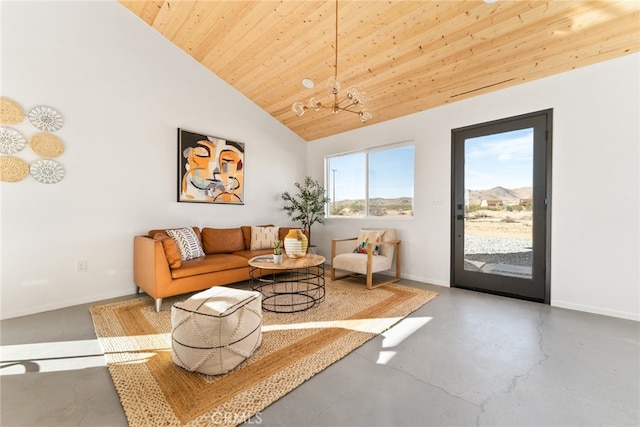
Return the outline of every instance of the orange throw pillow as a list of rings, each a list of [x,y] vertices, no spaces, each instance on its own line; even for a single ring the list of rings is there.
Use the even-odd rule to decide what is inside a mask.
[[[169,264],[170,268],[180,268],[182,264],[182,257],[177,245],[174,240],[169,237],[166,233],[162,232],[158,232],[152,237],[156,240],[160,240],[162,243],[166,257]]]

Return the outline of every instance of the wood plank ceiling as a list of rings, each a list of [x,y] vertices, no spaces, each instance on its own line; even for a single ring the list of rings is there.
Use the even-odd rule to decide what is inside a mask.
[[[490,5],[480,0],[469,1],[339,0],[338,79],[342,82],[341,99],[349,86],[357,86],[369,94],[366,106],[375,116],[364,125],[357,115],[344,112],[332,114],[330,110],[307,111],[300,118],[291,111],[292,104],[316,96],[325,104],[331,104],[333,99],[326,87],[327,80],[334,75],[335,1],[274,1],[204,1],[118,0],[122,5],[304,139],[308,141],[396,118],[481,94],[640,51],[640,1],[559,1],[499,1]],[[315,87],[307,90],[300,82],[305,78],[313,79]]]

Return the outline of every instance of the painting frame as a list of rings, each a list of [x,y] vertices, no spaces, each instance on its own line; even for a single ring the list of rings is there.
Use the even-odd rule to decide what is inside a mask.
[[[214,136],[199,133],[184,129],[178,128],[177,137],[178,141],[177,166],[177,202],[220,204],[231,205],[244,205],[245,144]]]

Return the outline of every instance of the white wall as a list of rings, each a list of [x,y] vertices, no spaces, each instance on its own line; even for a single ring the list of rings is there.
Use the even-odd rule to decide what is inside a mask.
[[[532,82],[310,143],[307,152],[308,173],[319,180],[324,179],[323,158],[327,155],[412,139],[416,144],[415,201],[415,217],[411,219],[374,219],[366,221],[347,219],[329,219],[313,233],[321,253],[330,253],[330,238],[353,235],[361,225],[397,227],[403,240],[403,273],[406,278],[449,286],[450,272],[451,129],[550,108],[554,110],[553,135],[551,305],[631,319],[640,320],[640,66],[640,55],[636,54]],[[437,199],[446,200],[442,206],[432,204]]]
[[[304,177],[305,142],[170,43],[116,2],[4,2],[0,2],[1,24],[1,94],[18,101],[26,112],[35,105],[50,105],[62,113],[66,123],[56,134],[64,141],[66,150],[58,159],[67,172],[61,184],[44,185],[28,177],[20,183],[0,183],[1,220],[0,235],[1,317],[6,318],[136,292],[132,276],[132,236],[166,226],[234,226],[269,222],[288,224],[289,220],[282,212],[279,194]],[[245,206],[224,206],[176,202],[177,127],[246,143]],[[26,120],[15,127],[28,138],[39,131]],[[76,260],[88,260],[88,273],[76,273]],[[28,147],[16,156],[28,161],[38,158]]]

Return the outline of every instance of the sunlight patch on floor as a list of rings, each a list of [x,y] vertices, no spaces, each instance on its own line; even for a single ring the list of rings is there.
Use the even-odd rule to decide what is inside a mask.
[[[342,320],[306,322],[302,323],[290,324],[262,325],[262,332],[289,330],[318,329],[337,328],[369,333],[378,333],[397,322],[402,317],[386,317],[384,318],[350,319]]]
[[[389,350],[397,347],[406,339],[433,319],[432,317],[410,317],[402,320],[392,328],[381,334],[384,337],[382,341],[382,348],[386,350],[380,350],[377,362],[377,364],[386,364],[392,360],[398,352],[395,350]]]
[[[4,345],[0,347],[0,375],[16,375],[35,372],[51,372],[75,370],[101,366],[106,366],[102,348],[97,339],[85,340],[36,343],[12,345]]]

